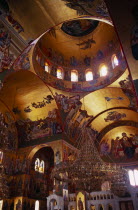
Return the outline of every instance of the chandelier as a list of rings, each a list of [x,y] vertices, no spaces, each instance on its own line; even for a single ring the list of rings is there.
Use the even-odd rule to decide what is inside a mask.
[[[124,195],[127,189],[127,183],[128,179],[127,174],[125,169],[118,165],[110,163],[105,163],[101,158],[97,149],[94,144],[95,138],[96,138],[95,134],[92,129],[88,128],[84,128],[86,129],[82,131],[82,141],[80,151],[75,161],[69,161],[61,162],[60,164],[56,165],[52,172],[52,177],[53,177],[58,180],[69,183],[75,184],[76,188],[77,189],[84,190],[88,192],[96,191],[100,191],[101,189],[101,185],[106,181],[110,182],[111,191],[115,194],[120,196]]]

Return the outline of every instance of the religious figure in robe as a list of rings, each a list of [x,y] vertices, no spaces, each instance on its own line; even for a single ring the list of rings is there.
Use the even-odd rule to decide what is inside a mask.
[[[81,198],[79,198],[78,203],[78,209],[80,210],[84,210],[83,206],[83,202],[82,202]]]
[[[135,152],[135,145],[132,143],[131,138],[128,137],[126,133],[122,133],[122,138],[120,140],[122,146],[124,151],[124,153],[128,158],[132,158],[134,156]]]

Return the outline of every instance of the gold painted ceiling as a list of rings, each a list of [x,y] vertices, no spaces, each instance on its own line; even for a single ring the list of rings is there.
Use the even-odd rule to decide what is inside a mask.
[[[133,88],[129,87],[123,86],[128,76],[128,70],[127,70],[109,86],[92,92],[84,93],[72,93],[57,89],[51,86],[51,84],[47,85],[46,80],[43,79],[40,74],[36,75],[33,64],[34,58],[30,52],[29,57],[31,66],[29,70],[22,69],[22,70],[15,72],[10,75],[5,79],[3,87],[0,91],[0,97],[1,101],[0,106],[1,112],[5,113],[8,109],[15,121],[21,119],[23,120],[28,118],[34,121],[47,117],[49,112],[54,109],[58,109],[61,115],[59,116],[62,118],[62,112],[61,108],[55,99],[56,93],[70,99],[74,96],[80,95],[81,103],[80,110],[77,110],[77,117],[81,109],[86,111],[88,116],[94,116],[90,123],[90,126],[99,132],[99,136],[104,129],[109,128],[109,131],[105,133],[100,140],[107,139],[111,139],[121,135],[124,131],[127,135],[132,134],[137,134],[138,132],[137,124],[138,114],[136,110],[136,104],[132,106],[131,102],[134,97],[130,94]],[[10,0],[9,2],[11,10],[14,16],[24,28],[24,32],[22,32],[22,36],[26,39],[30,38],[35,39],[51,27],[56,26],[57,39],[47,33],[41,40],[41,44],[43,48],[50,47],[58,51],[68,57],[72,55],[72,51],[74,51],[74,55],[78,58],[85,56],[85,51],[78,50],[76,43],[82,41],[86,38],[90,38],[92,35],[94,40],[95,38],[97,44],[92,46],[92,48],[87,51],[89,55],[95,55],[96,52],[101,49],[112,39],[117,40],[116,35],[109,16],[105,17],[97,13],[97,8],[101,2],[100,0],[95,0],[92,8],[86,8],[88,13],[92,13],[94,19],[102,20],[93,33],[80,38],[70,37],[60,30],[60,24],[65,21],[80,17],[85,17],[86,14],[81,15],[77,13],[77,11],[66,6],[65,1],[57,0],[44,1],[32,0],[18,1]],[[39,102],[44,100],[47,95],[51,95],[54,99],[44,107],[35,110],[31,105],[34,102]],[[115,113],[118,112],[121,117],[114,121],[110,116],[111,112]],[[20,112],[18,115],[12,110],[17,107]],[[28,107],[31,108],[31,112],[27,112],[23,111]],[[118,123],[118,127],[112,128],[113,123]],[[127,122],[134,122],[128,126]],[[123,121],[124,125],[122,126],[119,124]],[[122,87],[118,84],[122,82]]]
[[[102,0],[96,0],[92,3],[92,7],[90,7],[88,2],[85,2],[84,7],[84,11],[80,11],[81,5],[78,7],[79,9],[78,13],[75,9],[75,5],[72,9],[66,6],[66,3],[68,3],[68,1],[56,0],[45,1],[41,0],[24,0],[21,4],[20,0],[16,0],[16,4],[14,0],[9,0],[9,5],[13,15],[19,22],[23,27],[25,32],[23,33],[22,34],[25,39],[31,38],[35,39],[48,29],[65,21],[68,20],[76,18],[80,16],[80,14],[83,14],[83,16],[92,16],[96,19],[101,19],[111,24],[111,21],[109,15],[107,11],[106,6],[102,7],[106,10],[102,11],[106,14],[105,15],[103,14],[97,13],[98,7],[103,5],[104,4]]]
[[[51,95],[52,96],[51,92],[47,86],[36,76],[33,73],[25,71],[21,71],[11,75],[5,83],[5,84],[0,93],[0,97],[2,101],[6,104],[11,111],[14,116],[16,120],[22,119],[26,119],[28,118],[34,121],[44,117],[48,115],[48,112],[54,109],[57,109],[57,105],[53,99],[52,103],[48,104],[45,107],[36,109],[30,105],[34,102],[40,102],[44,100],[44,99],[47,95]],[[17,114],[13,113],[12,109],[17,107],[21,111],[20,114]],[[29,106],[30,107],[32,111],[27,113],[28,112],[24,112],[24,109]],[[9,88],[10,86],[10,90],[9,92]]]
[[[53,28],[54,31],[55,29],[55,36],[52,36],[52,32],[46,33],[45,36],[42,37],[40,41],[40,45],[43,51],[46,49],[44,48],[51,48],[56,52],[63,55],[65,59],[69,59],[72,56],[76,56],[74,57],[80,60],[81,60],[82,62],[86,55],[91,57],[96,56],[99,50],[103,50],[108,44],[110,41],[114,40],[115,44],[117,41],[117,37],[115,32],[113,26],[103,22],[100,22],[96,29],[91,33],[90,34],[79,37],[76,37],[68,35],[66,33],[61,30],[61,25],[59,25]],[[82,46],[77,45],[89,39],[92,39],[96,42],[92,44],[91,48],[89,48],[86,50],[80,49],[85,46],[82,45]]]

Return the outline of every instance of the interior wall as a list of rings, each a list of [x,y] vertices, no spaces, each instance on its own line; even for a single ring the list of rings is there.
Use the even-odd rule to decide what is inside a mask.
[[[132,13],[132,9],[136,6],[137,2],[136,0],[130,0],[132,1],[127,0],[123,0],[121,1],[117,0],[113,1],[109,0],[105,0],[106,3],[108,8],[114,25],[120,40],[125,55],[132,75],[133,80],[134,80],[138,79],[138,75],[137,70],[138,60],[135,59],[132,54],[131,45],[131,35],[133,27],[136,25],[136,20],[133,15]],[[136,85],[135,88],[137,88]]]

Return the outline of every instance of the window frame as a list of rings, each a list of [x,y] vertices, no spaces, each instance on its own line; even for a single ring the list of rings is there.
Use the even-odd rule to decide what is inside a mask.
[[[59,67],[58,66],[56,73],[57,78],[59,79],[63,79],[64,77],[63,72],[63,68]],[[61,72],[61,78],[58,77],[58,70],[62,71]]]
[[[112,66],[113,69],[118,66],[119,66],[119,60],[116,54],[113,54],[111,58]],[[116,64],[114,60],[115,58],[116,57],[118,64]]]
[[[88,81],[90,81],[94,80],[93,79],[93,73],[91,69],[86,69],[85,73],[85,77],[86,81],[90,82]],[[90,72],[92,76],[92,79],[90,79],[88,80],[87,77],[87,73],[89,73]]]
[[[99,67],[99,71],[100,77],[106,77],[108,74],[108,66],[104,63],[102,63]],[[106,67],[106,72],[107,70],[106,75],[103,75],[102,70],[103,67]]]
[[[49,73],[50,71],[49,72],[49,67],[48,62],[45,62],[45,67],[44,65],[45,72]],[[46,69],[47,66],[47,71]]]
[[[75,70],[71,70],[71,82],[78,82],[78,76],[78,71],[74,69]],[[75,80],[76,81],[72,80],[72,73],[76,73],[76,77],[77,79]]]
[[[129,181],[131,186],[136,187],[138,187],[138,177],[135,176],[138,176],[138,170],[136,167],[134,170],[130,169],[131,170],[128,170]]]

